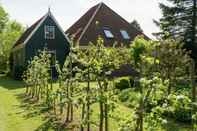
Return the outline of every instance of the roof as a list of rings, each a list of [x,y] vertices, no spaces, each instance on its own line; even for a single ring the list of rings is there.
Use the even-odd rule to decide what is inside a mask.
[[[28,28],[26,30],[16,42],[13,47],[13,48],[21,44],[23,44],[28,37],[33,31],[42,20],[45,16],[42,17],[31,26]]]
[[[69,28],[66,32],[71,38],[71,36],[73,37],[74,35],[74,41],[78,41],[80,46],[87,46],[90,41],[94,43],[97,39],[99,35],[100,36],[104,38],[105,44],[107,46],[111,45],[115,42],[118,42],[119,44],[124,43],[128,43],[128,44],[138,35],[142,35],[146,38],[144,39],[149,39],[145,34],[134,27],[132,25],[119,15],[102,2],[98,4],[89,9],[84,15]],[[103,31],[104,28],[108,28],[112,33],[115,37],[112,39],[106,38]],[[125,40],[122,36],[120,32],[120,30],[124,30],[129,34],[130,38],[129,40]],[[95,24],[98,23],[100,24]]]
[[[31,37],[40,26],[45,20],[45,19],[49,17],[52,18],[52,19],[56,24],[59,29],[65,37],[70,44],[70,41],[67,36],[66,36],[64,32],[58,23],[53,15],[50,10],[50,7],[49,9],[46,15],[45,15],[38,20],[24,32],[14,45],[13,48],[13,49],[19,46],[20,45],[25,45]]]
[[[123,77],[128,76],[139,77],[140,76],[139,72],[137,72],[131,64],[124,64],[122,65],[121,65],[119,69],[115,70],[111,73],[111,77]]]

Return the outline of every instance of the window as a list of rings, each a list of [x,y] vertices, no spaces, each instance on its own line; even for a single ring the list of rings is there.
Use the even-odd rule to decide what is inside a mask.
[[[114,36],[110,30],[106,29],[104,29],[105,36],[108,38],[114,38]]]
[[[124,39],[130,39],[130,36],[128,35],[127,31],[123,30],[120,30],[120,32]]]
[[[45,26],[45,39],[55,39],[55,27],[53,26]]]

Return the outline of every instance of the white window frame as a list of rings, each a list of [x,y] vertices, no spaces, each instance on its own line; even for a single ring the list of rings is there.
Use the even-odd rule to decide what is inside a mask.
[[[114,38],[114,36],[112,32],[111,33],[110,29],[103,29],[104,33],[107,38]]]
[[[121,29],[120,32],[123,38],[127,40],[131,39],[130,38],[130,37],[127,31],[123,29]]]
[[[44,27],[45,29],[44,28],[45,34],[45,39],[55,39],[55,26],[44,25],[46,26]],[[50,30],[52,32],[52,36],[48,35],[49,32],[50,34]]]

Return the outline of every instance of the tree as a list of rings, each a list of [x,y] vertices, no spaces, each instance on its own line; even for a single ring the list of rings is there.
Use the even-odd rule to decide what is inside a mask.
[[[125,53],[126,49],[124,48],[115,48],[115,46],[110,48],[106,48],[104,45],[104,41],[100,36],[95,44],[91,43],[87,49],[82,51],[80,54],[80,59],[85,68],[83,69],[82,74],[83,80],[88,83],[86,84],[88,85],[83,88],[86,90],[84,98],[86,98],[85,100],[86,104],[84,109],[86,109],[87,130],[90,130],[90,119],[91,105],[96,102],[100,103],[99,104],[100,115],[99,116],[99,131],[108,131],[109,129],[109,113],[112,109],[114,104],[113,103],[114,89],[113,78],[109,75],[111,75],[112,71],[119,68],[120,65],[124,63],[125,64],[127,59],[130,59],[127,56],[129,50]],[[91,85],[90,81],[94,81],[98,84],[97,88],[96,88],[92,86]]]
[[[7,21],[8,23],[8,14],[0,4],[0,34],[4,29],[5,28]]]
[[[159,23],[157,23],[162,31],[161,34],[162,38],[167,38],[171,37],[176,39],[180,39],[184,42],[185,46],[188,50],[192,50],[192,56],[196,61],[197,56],[196,35],[196,11],[196,0],[167,0],[168,4],[160,3],[160,7],[162,11],[163,16],[162,17],[159,21]]]
[[[0,50],[0,58],[1,58],[0,62],[1,66],[0,69],[8,71],[9,65],[9,59],[11,52],[11,50],[13,46],[16,41],[20,36],[24,30],[23,26],[19,23],[15,21],[8,21],[10,22],[6,23],[5,27],[1,34],[0,35],[0,42],[1,40],[0,47],[1,47]]]
[[[23,32],[24,31],[24,27],[19,23],[16,21],[11,20],[8,18],[8,14],[5,11],[1,5],[0,7],[0,66],[1,64],[0,69],[1,70],[4,72],[7,72],[9,68],[9,58],[11,53],[11,49],[16,41]]]
[[[191,60],[189,55],[182,47],[180,43],[170,39],[168,40],[157,42],[159,41],[146,41],[141,37],[137,37],[134,41],[131,46],[131,54],[132,58],[131,60],[135,66],[135,68],[140,74],[138,89],[140,96],[139,104],[136,108],[136,117],[137,115],[136,124],[136,131],[142,131],[144,128],[144,119],[154,114],[152,111],[160,107],[162,105],[156,104],[153,106],[146,106],[152,103],[163,103],[166,98],[177,90],[171,90],[176,88],[176,86],[181,82],[187,83],[187,86],[190,85],[190,78],[189,80],[190,73],[189,69],[191,65]],[[149,122],[152,120],[148,118]],[[163,99],[163,102],[159,101]],[[161,115],[160,118],[162,113],[158,113]],[[151,122],[155,123],[154,121]]]
[[[175,88],[180,81],[184,81],[188,83],[189,79],[188,80],[189,75],[189,71],[188,70],[190,67],[191,63],[191,59],[189,55],[189,52],[184,49],[183,48],[183,44],[182,44],[179,42],[172,39],[168,39],[166,40],[160,41],[160,43],[157,47],[155,53],[156,57],[159,61],[157,68],[161,75],[161,79],[164,81],[168,79],[169,80],[169,84],[167,92],[168,95],[170,95],[172,91],[172,88],[174,88],[174,91],[177,89]]]
[[[157,85],[154,83],[158,80],[154,80],[155,76],[156,76],[155,67],[157,61],[153,54],[154,51],[157,45],[157,43],[155,42],[147,41],[142,37],[137,37],[134,41],[131,46],[131,59],[134,65],[136,70],[140,73],[140,84],[138,87],[138,88],[140,95],[139,105],[136,108],[136,124],[135,130],[138,131],[143,131],[144,127],[144,115],[145,105],[147,102],[147,101],[151,94],[152,96],[153,91],[156,87],[152,85]]]
[[[40,52],[38,56],[36,56],[30,61],[26,71],[24,72],[23,77],[26,84],[27,85],[26,90],[27,95],[29,95],[33,98],[36,98],[38,101],[40,97],[44,97],[46,98],[46,102],[48,105],[49,101],[49,89],[48,85],[49,85],[48,81],[50,80],[50,72],[49,74],[50,66],[50,56],[45,49],[44,51]]]
[[[182,40],[184,43],[184,48],[185,48],[192,51],[191,56],[194,60],[193,71],[196,74],[197,56],[197,36],[196,32],[197,26],[197,14],[196,16],[197,8],[197,1],[195,0],[166,0],[170,3],[168,4],[160,3],[160,7],[162,11],[163,17],[157,23],[155,20],[156,25],[157,25],[161,28],[162,32],[160,34],[162,38],[167,38],[171,37],[173,38]],[[192,91],[193,101],[195,101],[196,93],[196,88],[194,82],[193,83],[193,89]]]
[[[138,20],[133,20],[131,23],[132,27],[133,26],[141,32],[143,32],[143,31],[140,25],[137,21]]]

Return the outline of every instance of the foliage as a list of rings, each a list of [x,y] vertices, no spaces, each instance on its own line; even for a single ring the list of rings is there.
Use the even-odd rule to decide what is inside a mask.
[[[170,84],[174,88],[189,76],[190,61],[188,53],[177,44],[170,44],[176,41],[168,40],[160,42],[143,40],[145,39],[139,35],[133,42],[129,50],[125,48],[119,48],[113,47],[109,48],[105,48],[103,39],[99,38],[96,44],[90,43],[89,48],[85,49],[74,48],[71,42],[70,52],[62,68],[56,61],[56,69],[59,76],[57,80],[58,86],[57,90],[53,88],[52,80],[50,74],[50,57],[46,49],[31,61],[25,76],[25,81],[29,86],[27,90],[28,95],[39,100],[44,100],[47,107],[51,109],[50,111],[57,115],[58,113],[64,117],[64,125],[68,125],[75,120],[76,115],[81,115],[77,117],[80,124],[78,126],[82,131],[86,130],[91,131],[95,125],[101,131],[106,131],[110,130],[109,122],[111,118],[116,119],[119,123],[119,130],[141,130],[145,129],[150,130],[160,130],[160,128],[168,123],[167,118],[172,117],[175,121],[184,120],[184,122],[191,120],[191,102],[188,91],[180,92],[180,89],[173,90],[168,94],[168,89]],[[111,76],[111,72],[126,63],[133,64],[135,69],[139,72],[139,76],[133,79],[134,81],[133,88],[130,88],[122,90],[117,90],[117,81]],[[132,110],[132,117],[127,117],[117,116],[114,112],[118,106],[117,103],[121,102]],[[124,79],[120,79],[119,87],[122,89],[127,86],[131,87],[130,82]],[[94,109],[94,105],[98,106],[99,121],[92,120]],[[184,95],[184,102],[178,99],[179,95]],[[186,85],[190,88],[190,80],[186,80]],[[75,110],[81,110],[78,112]],[[116,98],[118,97],[120,101]]]
[[[8,21],[8,14],[7,13],[1,5],[0,6],[0,33],[3,32],[4,28],[5,28],[6,24]]]
[[[135,27],[135,28],[141,32],[143,32],[143,31],[140,25],[137,21],[138,20],[133,20],[131,23],[131,25]]]
[[[157,67],[158,68],[158,72],[160,72],[162,80],[169,80],[168,94],[170,94],[170,93],[172,89],[170,88],[176,87],[178,83],[183,82],[187,83],[190,82],[188,78],[190,74],[191,59],[188,52],[184,49],[182,47],[184,46],[181,43],[172,39],[168,39],[168,40],[161,41],[160,43],[161,44],[156,47],[156,57],[159,61],[159,63]]]
[[[90,102],[92,97],[91,96],[95,97],[96,101],[94,102],[98,102],[100,106],[100,118],[99,129],[101,130],[105,129],[105,131],[109,130],[108,128],[109,112],[113,110],[114,104],[113,106],[114,93],[114,89],[115,89],[112,76],[111,77],[111,72],[116,69],[118,69],[121,64],[126,63],[127,58],[125,52],[126,49],[122,48],[122,50],[118,50],[118,49],[114,47],[108,48],[104,47],[104,42],[102,38],[98,38],[97,42],[95,45],[91,43],[85,52],[81,52],[80,55],[80,59],[83,64],[85,68],[82,72],[83,80],[87,81],[86,93],[87,109],[87,113],[90,112],[90,106],[92,103]],[[96,80],[98,84],[98,88],[94,89],[91,88],[89,84],[90,80]],[[92,96],[90,93],[93,93]],[[95,94],[93,92],[97,93]]]
[[[24,31],[24,27],[19,23],[16,21],[11,20],[8,18],[8,14],[4,11],[2,6],[0,6],[0,42],[1,40],[0,45],[0,72],[8,72],[9,70],[9,59],[11,52],[11,50],[14,44],[19,37],[23,32]]]
[[[124,103],[124,105],[125,105],[130,108],[135,108],[138,104],[140,99],[140,95],[138,91],[134,91],[136,90],[129,88],[131,89],[126,89],[119,92],[118,97],[120,101]]]
[[[127,78],[123,78],[115,81],[115,85],[117,89],[122,90],[126,89],[131,88],[132,84],[131,86],[132,82],[131,84],[132,80],[132,77],[130,80]]]
[[[26,91],[28,95],[30,95],[33,99],[34,97],[37,98],[39,101],[40,96],[41,98],[45,97],[46,98],[46,102],[49,106],[51,103],[50,98],[51,98],[50,94],[52,89],[50,88],[49,90],[49,83],[47,83],[51,80],[50,64],[50,54],[48,54],[46,48],[44,51],[40,52],[40,54],[39,55],[34,57],[32,61],[30,61],[26,71],[23,76],[24,80],[27,85],[27,91]]]
[[[182,94],[178,95],[179,94],[173,94],[169,95],[167,100],[168,102],[164,104],[165,106],[165,112],[169,114],[171,118],[172,117],[176,119],[175,120],[179,121],[180,122],[187,122],[187,123],[191,122],[192,117],[191,116],[191,100],[189,97]]]
[[[176,39],[180,39],[184,41],[185,46],[188,50],[192,50],[192,55],[196,60],[196,51],[197,49],[195,45],[196,41],[196,0],[167,0],[167,2],[163,3],[165,2],[160,3],[159,7],[161,8],[163,17],[159,20],[158,25],[162,31],[160,34],[162,38],[167,38],[171,37]]]
[[[139,101],[138,107],[136,109],[136,130],[144,130],[143,124],[145,118],[146,122],[151,124],[151,131],[153,128],[157,129],[159,123],[162,123],[163,119],[163,112],[166,110],[162,106],[167,101],[166,92],[171,95],[171,88],[176,87],[177,83],[185,81],[186,83],[191,81],[187,78],[191,75],[189,70],[191,65],[191,60],[188,53],[184,50],[183,50],[181,45],[177,42],[173,40],[168,40],[159,42],[147,41],[141,37],[136,38],[131,46],[131,50],[132,62],[140,74],[140,79],[139,92],[141,97]],[[186,106],[181,107],[174,104],[170,105],[175,109],[173,113],[175,119],[179,120],[179,119],[184,117],[186,120],[191,119],[191,115],[187,114],[191,111],[190,101],[185,101]],[[187,113],[186,116],[183,116],[183,113]],[[155,119],[151,118],[155,117]]]

